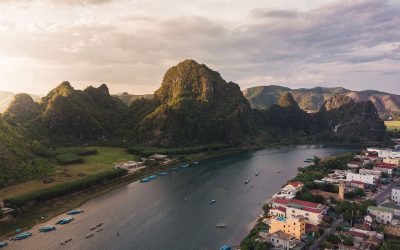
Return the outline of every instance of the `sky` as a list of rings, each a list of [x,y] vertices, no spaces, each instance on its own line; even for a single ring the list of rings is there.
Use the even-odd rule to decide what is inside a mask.
[[[400,94],[400,0],[250,0],[91,0],[0,0],[0,90],[44,94],[64,80],[70,81],[74,87],[81,89],[89,85],[107,84],[112,93],[128,92],[134,94],[151,93],[160,86],[165,71],[185,59],[193,59],[219,72],[225,80],[238,83],[242,89],[254,86],[276,84],[294,88],[321,86],[327,87],[340,86],[355,90],[373,89]]]

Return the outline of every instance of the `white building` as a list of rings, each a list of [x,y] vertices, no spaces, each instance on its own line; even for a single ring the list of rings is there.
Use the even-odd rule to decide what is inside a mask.
[[[374,215],[377,223],[388,224],[390,224],[393,218],[394,213],[393,209],[383,207],[369,206],[368,209],[368,213]]]
[[[351,173],[347,173],[346,176],[346,181],[350,182],[353,181],[359,181],[368,184],[374,184],[375,182],[375,176],[373,175],[368,174],[362,175],[364,174]]]
[[[303,188],[304,184],[302,182],[296,181],[292,181],[294,182],[290,182],[277,193],[274,196],[273,194],[273,198],[277,197],[282,198],[291,199],[295,198],[296,194]]]
[[[282,232],[281,230],[270,235],[270,242],[275,249],[289,250],[294,248],[296,245],[298,241],[297,242],[296,238]]]
[[[400,158],[385,158],[384,157],[383,162],[389,164],[393,164],[397,166],[400,166]]]
[[[399,205],[400,205],[400,186],[396,186],[392,188],[392,190],[391,197],[394,204]]]
[[[144,166],[144,162],[128,161],[126,162],[124,162],[114,163],[114,168],[117,169],[125,169],[129,171],[142,169],[142,168],[146,167]]]
[[[362,162],[350,161],[352,162],[348,162],[347,165],[348,168],[360,168],[362,166]]]
[[[383,171],[378,170],[368,169],[360,169],[359,172],[359,174],[364,175],[374,175],[375,179],[375,180],[379,180],[381,176],[382,172]]]
[[[392,175],[393,171],[397,168],[397,166],[392,164],[386,163],[381,163],[376,166],[372,168],[375,170],[378,170],[386,173],[390,175]]]
[[[385,149],[377,148],[367,148],[367,151],[370,152],[377,152],[379,158],[400,158],[400,150]]]
[[[382,206],[380,207],[388,208],[393,210],[394,216],[400,216],[400,206],[398,205],[397,205],[390,203],[386,203],[379,206]]]

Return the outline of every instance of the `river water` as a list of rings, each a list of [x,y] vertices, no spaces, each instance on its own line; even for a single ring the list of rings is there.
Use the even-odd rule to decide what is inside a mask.
[[[272,196],[288,180],[296,176],[298,166],[304,166],[304,159],[316,156],[323,157],[334,154],[351,151],[347,148],[339,148],[315,146],[295,146],[242,153],[211,159],[186,168],[180,168],[176,174],[169,174],[147,183],[135,182],[88,202],[81,207],[86,212],[75,216],[76,220],[67,225],[58,226],[56,231],[44,234],[37,232],[41,225],[32,227],[33,237],[17,242],[11,242],[6,249],[96,249],[125,250],[130,249],[145,250],[218,249],[226,243],[236,247],[250,230],[261,211],[262,204]],[[102,232],[90,231],[90,228],[100,223],[104,223]],[[227,229],[216,229],[218,223],[227,224]],[[69,238],[73,240],[63,246],[59,244]],[[52,224],[63,215],[53,219],[44,224]],[[90,233],[94,233],[93,237],[86,239]],[[214,199],[217,201],[212,205],[208,204]],[[243,184],[246,180],[250,181],[247,185]],[[254,176],[257,171],[260,176]]]

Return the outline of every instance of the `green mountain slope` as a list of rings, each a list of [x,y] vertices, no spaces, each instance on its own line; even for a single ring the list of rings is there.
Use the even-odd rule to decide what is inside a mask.
[[[136,100],[144,98],[145,99],[153,99],[154,97],[154,95],[152,94],[136,95],[130,94],[126,92],[120,94],[116,94],[112,95],[112,96],[117,98],[124,102],[127,106],[130,106],[132,102],[136,101]]]
[[[0,187],[6,186],[31,179],[43,176],[53,171],[53,166],[46,161],[38,158],[33,151],[40,146],[37,142],[32,141],[26,138],[13,127],[8,124],[4,119],[0,117]]]
[[[257,129],[252,122],[252,111],[248,102],[244,97],[237,84],[223,80],[218,72],[213,71],[206,66],[191,60],[186,60],[167,70],[160,88],[156,91],[152,100],[134,102],[129,109],[133,116],[140,114],[140,118],[131,132],[127,131],[128,140],[147,144],[174,145],[220,143],[233,143],[240,140],[244,142],[254,135]],[[133,125],[129,120],[128,124]]]
[[[244,95],[249,101],[252,107],[258,109],[265,109],[269,107],[273,104],[276,104],[279,97],[283,92],[290,92],[298,103],[301,109],[312,112],[316,112],[321,108],[325,101],[335,95],[339,94],[348,96],[357,102],[364,101],[372,101],[375,107],[378,111],[381,117],[386,118],[390,116],[394,118],[400,118],[400,96],[373,90],[359,91],[352,91],[341,87],[333,88],[328,88],[318,87],[307,89],[306,88],[294,89],[273,85],[269,86],[261,86],[249,88],[243,91]]]

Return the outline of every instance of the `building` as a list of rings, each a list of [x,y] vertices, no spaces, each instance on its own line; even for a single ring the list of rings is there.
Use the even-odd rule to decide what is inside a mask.
[[[384,158],[383,161],[383,163],[393,164],[397,166],[400,166],[400,158]]]
[[[383,163],[379,163],[377,166],[373,167],[374,170],[378,170],[382,172],[384,172],[390,175],[392,175],[393,171],[397,168],[397,165],[393,164],[385,163],[381,162]]]
[[[114,163],[114,168],[117,169],[125,169],[129,171],[133,170],[137,170],[140,169],[144,167],[144,162],[128,161],[126,162],[124,162]]]
[[[359,172],[359,174],[366,175],[373,175],[375,176],[375,180],[379,180],[381,176],[382,171],[378,170],[368,169],[360,169]]]
[[[352,162],[348,162],[347,165],[348,168],[360,168],[362,166],[362,162],[356,161],[350,161]]]
[[[390,224],[393,218],[394,213],[393,209],[383,207],[369,206],[368,209],[368,213],[375,216],[375,221],[378,223],[386,224]]]
[[[294,248],[298,242],[295,238],[290,236],[291,235],[286,234],[281,231],[279,231],[270,235],[270,242],[273,247],[277,249],[285,250],[289,250]]]
[[[398,205],[397,205],[390,203],[384,203],[386,204],[382,204],[379,206],[386,208],[392,209],[394,213],[394,216],[399,216],[400,218],[400,206]]]
[[[338,199],[339,200],[343,201],[345,198],[345,186],[344,182],[342,182],[339,184]]]
[[[299,240],[305,235],[305,221],[303,217],[297,216],[299,217],[292,217],[288,218],[276,217],[271,219],[271,223],[269,231],[270,234],[280,231],[293,237],[294,237]]]
[[[286,208],[284,207],[274,207],[269,210],[269,215],[277,217],[285,218],[286,216]]]
[[[368,184],[375,184],[375,176],[373,175],[368,174],[362,175],[364,174],[350,173],[348,172],[346,175],[346,181],[348,182],[355,181],[359,181]]]
[[[154,160],[161,161],[168,160],[168,155],[158,154],[154,154],[149,157],[149,158]]]
[[[304,218],[306,223],[317,226],[322,220],[323,215],[327,212],[328,208],[321,204],[294,199],[274,198],[271,203],[271,207],[274,208],[278,207],[282,207],[286,208],[286,218],[296,217],[300,216]]]
[[[277,193],[273,196],[273,198],[277,197],[291,199],[295,197],[298,191],[299,193],[304,186],[304,184],[302,182],[298,181],[294,181],[290,182]]]
[[[370,152],[375,152],[377,153],[379,158],[400,158],[400,150],[396,149],[395,150],[389,149],[372,148],[368,148],[367,151]]]
[[[395,205],[400,205],[400,186],[396,186],[392,188],[391,196],[392,200]]]
[[[361,189],[365,189],[366,184],[363,182],[357,181],[351,180],[353,181],[347,182],[348,187],[349,186],[352,187],[356,187]]]

